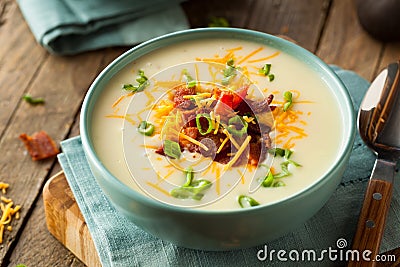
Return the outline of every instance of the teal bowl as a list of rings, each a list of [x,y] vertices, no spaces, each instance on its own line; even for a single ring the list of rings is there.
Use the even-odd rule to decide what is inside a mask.
[[[205,28],[181,31],[165,35],[140,44],[121,55],[102,71],[92,84],[84,100],[80,120],[80,130],[83,147],[92,171],[98,183],[109,199],[122,214],[149,233],[159,238],[187,248],[218,251],[249,247],[266,243],[294,230],[319,211],[333,193],[340,182],[351,152],[355,134],[355,118],[351,100],[345,87],[330,67],[317,57],[308,51],[289,41],[264,33],[244,29],[226,28]],[[96,154],[92,140],[91,129],[93,111],[100,94],[110,79],[126,66],[144,55],[172,44],[203,38],[226,38],[251,41],[279,49],[299,59],[316,71],[321,78],[326,82],[340,103],[342,121],[347,127],[343,131],[342,147],[339,155],[324,176],[303,190],[281,201],[246,209],[239,209],[223,211],[209,211],[201,209],[189,209],[166,204],[139,193],[124,184],[107,169]]]

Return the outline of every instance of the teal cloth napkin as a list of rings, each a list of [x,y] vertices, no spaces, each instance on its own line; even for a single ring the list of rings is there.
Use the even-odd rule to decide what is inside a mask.
[[[90,170],[82,149],[80,136],[61,142],[63,152],[58,157],[74,195],[88,226],[103,266],[253,266],[343,266],[338,253],[336,262],[326,254],[321,261],[314,260],[296,261],[281,261],[276,257],[263,259],[264,251],[278,250],[284,250],[288,253],[294,249],[301,254],[306,250],[313,250],[319,253],[325,249],[341,250],[351,249],[351,241],[355,231],[367,181],[372,169],[375,157],[362,142],[358,135],[356,139],[348,167],[344,174],[342,182],[328,202],[320,211],[303,225],[299,226],[297,230],[274,241],[251,248],[224,252],[214,252],[194,250],[178,247],[168,242],[163,241],[148,234],[129,221],[114,208],[97,184]],[[400,246],[399,224],[400,220],[400,190],[394,185],[394,193],[382,243],[381,251],[391,250]],[[348,71],[332,66],[347,87],[351,95],[355,108],[357,108],[369,84],[368,82],[353,72]]]
[[[148,0],[144,1],[138,0],[67,0],[16,0],[36,40],[51,53],[64,55],[73,54],[105,47],[131,45],[171,32],[189,28],[187,18],[179,4],[182,0]]]

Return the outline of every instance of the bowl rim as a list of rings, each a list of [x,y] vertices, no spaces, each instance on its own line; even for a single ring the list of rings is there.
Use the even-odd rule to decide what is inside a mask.
[[[352,101],[349,93],[344,84],[335,72],[321,59],[306,49],[294,43],[279,37],[263,32],[248,29],[236,28],[223,28],[216,27],[212,28],[200,28],[183,30],[167,34],[151,39],[131,48],[116,58],[100,72],[90,86],[86,94],[81,108],[80,123],[80,133],[82,145],[85,155],[94,166],[101,174],[103,179],[121,193],[131,199],[157,208],[190,214],[227,215],[254,212],[258,210],[273,206],[281,205],[293,200],[304,194],[308,193],[314,188],[321,186],[332,174],[337,166],[342,165],[347,159],[343,156],[351,152],[355,136],[355,114]],[[268,42],[276,43],[283,46],[288,50],[295,51],[302,55],[301,58],[307,59],[330,79],[335,84],[332,87],[341,89],[334,95],[340,95],[342,99],[341,106],[342,113],[344,117],[348,117],[349,125],[348,131],[343,130],[343,140],[342,147],[331,167],[325,172],[323,176],[301,190],[283,199],[253,207],[250,209],[244,209],[210,210],[198,208],[187,208],[164,203],[142,193],[136,191],[114,176],[101,162],[95,152],[92,141],[90,139],[90,130],[86,122],[90,115],[89,108],[90,100],[102,79],[113,69],[124,62],[130,55],[157,43],[170,40],[178,39],[187,35],[223,33],[233,34],[232,38],[240,39],[236,36],[244,36],[253,37],[252,41],[257,41],[254,39],[261,39]],[[160,47],[157,47],[139,56],[139,57],[155,50]],[[129,61],[120,68],[123,68],[132,61]]]

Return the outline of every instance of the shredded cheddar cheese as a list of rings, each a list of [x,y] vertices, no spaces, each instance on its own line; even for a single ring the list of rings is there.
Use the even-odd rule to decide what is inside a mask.
[[[282,108],[276,108],[273,112],[274,119],[275,117],[273,128],[277,131],[277,135],[275,137],[275,143],[281,145],[286,149],[292,149],[295,145],[294,141],[304,138],[309,135],[305,131],[301,126],[307,125],[306,121],[300,119],[303,112],[292,108],[284,112]],[[300,101],[294,100],[293,103],[296,104],[302,104],[313,103],[310,101]],[[296,90],[291,90],[292,93],[294,93],[294,98],[296,99],[300,96],[300,92]],[[283,104],[277,101],[275,103]],[[309,115],[310,113],[306,114]]]
[[[266,61],[271,59],[279,55],[280,53],[280,51],[278,51],[269,56],[253,60],[249,60],[248,63],[253,63]]]
[[[220,153],[222,149],[225,145],[229,139],[229,137],[226,137],[222,142],[220,146],[216,152],[216,154]]]
[[[250,134],[249,136],[246,137],[246,138],[240,147],[237,152],[231,160],[224,166],[224,170],[226,170],[230,168],[239,158],[242,154],[250,142],[251,138]]]
[[[4,232],[5,230],[10,231],[12,231],[12,226],[8,224],[10,224],[13,218],[18,219],[20,218],[19,211],[22,207],[19,205],[15,205],[14,207],[14,204],[11,198],[6,198],[5,196],[1,196],[0,198],[1,202],[0,201],[0,206],[2,213],[0,220],[0,244],[3,243]],[[3,194],[5,194],[6,190],[9,186],[9,184],[0,182],[0,190],[1,188]]]
[[[259,48],[253,51],[241,59],[238,63],[239,64],[240,64],[244,62],[248,59],[250,58],[259,52],[263,50],[262,46],[261,48],[260,46]]]
[[[227,129],[224,129],[223,132],[230,140],[235,147],[239,150],[240,148],[240,146],[232,136]]]

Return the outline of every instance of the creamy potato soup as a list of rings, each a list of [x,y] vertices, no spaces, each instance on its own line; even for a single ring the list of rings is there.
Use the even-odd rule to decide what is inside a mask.
[[[308,187],[324,175],[338,156],[341,145],[343,123],[340,118],[339,105],[322,78],[303,62],[277,49],[260,44],[241,40],[215,39],[204,39],[172,45],[150,53],[131,63],[111,79],[99,98],[94,109],[91,135],[97,156],[111,173],[129,187],[148,196],[172,205],[205,209],[223,210],[244,208],[276,202],[289,197]]]

